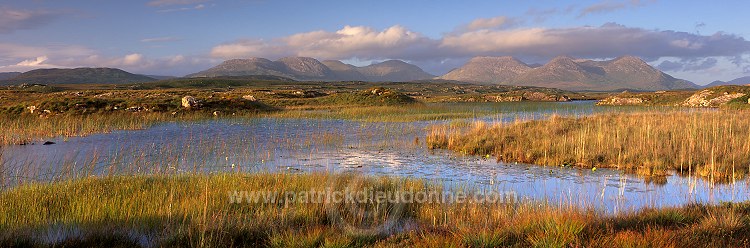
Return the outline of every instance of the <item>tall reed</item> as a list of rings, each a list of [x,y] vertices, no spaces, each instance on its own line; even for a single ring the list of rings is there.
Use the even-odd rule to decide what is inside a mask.
[[[749,113],[744,111],[683,111],[679,112],[657,112],[626,114],[603,114],[578,118],[566,118],[555,116],[545,120],[523,121],[493,124],[478,122],[467,128],[442,125],[431,127],[426,141],[431,148],[445,148],[469,155],[493,155],[499,161],[528,163],[549,166],[607,167],[631,170],[648,176],[663,174],[667,170],[675,170],[681,173],[704,176],[718,181],[739,178],[747,174],[750,166],[750,119],[744,117]]]

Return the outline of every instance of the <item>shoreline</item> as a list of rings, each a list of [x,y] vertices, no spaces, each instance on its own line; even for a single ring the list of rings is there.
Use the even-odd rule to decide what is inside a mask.
[[[89,178],[52,184],[28,185],[0,193],[0,203],[4,210],[0,217],[0,224],[7,232],[0,236],[0,245],[83,245],[174,246],[197,245],[210,247],[255,245],[268,246],[311,245],[364,246],[422,245],[497,246],[597,246],[603,244],[631,245],[658,244],[677,246],[692,245],[734,245],[750,241],[748,217],[750,203],[731,203],[715,205],[692,204],[676,207],[643,210],[611,216],[574,206],[556,206],[534,203],[502,204],[472,203],[407,203],[402,205],[387,203],[380,206],[400,206],[398,212],[375,212],[377,217],[364,222],[360,217],[346,215],[353,206],[346,203],[329,205],[318,203],[295,202],[279,203],[232,203],[227,195],[236,190],[269,190],[280,193],[318,189],[327,185],[343,189],[363,188],[388,190],[442,190],[418,180],[333,174],[220,174],[216,175],[148,176]],[[339,214],[345,214],[348,222],[331,221],[331,206]],[[58,233],[55,239],[39,239],[49,232]],[[382,221],[382,216],[396,221],[396,226]],[[358,207],[376,206],[358,203]]]

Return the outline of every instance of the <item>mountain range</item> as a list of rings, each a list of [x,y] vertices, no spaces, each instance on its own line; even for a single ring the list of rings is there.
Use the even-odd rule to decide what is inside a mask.
[[[11,79],[15,77],[16,77],[22,73],[18,72],[0,72],[0,80],[4,80]]]
[[[750,85],[750,76],[744,76],[746,77],[741,77],[736,79],[724,82],[725,81],[715,81],[702,87],[707,88],[718,86],[729,85]]]
[[[111,68],[75,68],[73,69],[38,69],[19,74],[12,78],[0,81],[0,84],[20,84],[24,83],[29,84],[117,84],[134,83],[156,81],[156,79],[142,75],[134,74],[119,69]]]
[[[512,57],[475,57],[461,67],[453,70],[439,78],[443,79],[479,83],[485,83],[556,88],[560,89],[578,91],[584,90],[599,91],[608,91],[624,89],[641,90],[663,90],[693,88],[699,87],[691,82],[675,78],[656,69],[637,57],[631,56],[625,56],[610,60],[600,61],[577,59],[565,56],[560,56],[551,60],[546,64],[539,66],[530,66]]]
[[[527,64],[513,57],[475,57],[462,66],[439,77],[431,75],[415,65],[398,60],[391,60],[360,67],[333,60],[320,61],[307,57],[287,57],[274,61],[263,58],[235,59],[225,61],[219,65],[197,73],[187,75],[188,78],[213,77],[269,76],[304,81],[355,81],[378,82],[402,82],[413,81],[428,82],[432,80],[448,80],[470,83],[544,87],[575,91],[614,91],[627,89],[650,91],[695,88],[700,87],[688,81],[675,78],[649,65],[639,58],[632,56],[625,56],[610,60],[601,61],[578,59],[565,56],[556,57],[545,64]],[[133,83],[153,81],[168,77],[137,75],[115,68],[77,68],[73,69],[40,69],[22,73],[0,73],[0,84],[36,83],[41,84],[74,84]],[[726,84],[745,84],[738,81],[747,82],[749,78],[742,78],[728,82],[714,82]],[[3,81],[2,77],[10,78]]]
[[[259,75],[271,75],[285,77],[296,80],[345,81],[368,81],[372,82],[381,81],[410,81],[434,78],[435,76],[427,73],[417,66],[398,60],[391,60],[362,67],[346,64],[340,61],[330,60],[321,62],[313,58],[305,57],[287,57],[274,61],[263,58],[235,59],[229,60],[209,69],[185,77],[213,77]]]

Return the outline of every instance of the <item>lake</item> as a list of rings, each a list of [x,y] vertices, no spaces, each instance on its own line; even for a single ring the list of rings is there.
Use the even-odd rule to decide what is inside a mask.
[[[426,126],[446,123],[451,121],[372,122],[326,119],[257,118],[253,119],[219,119],[194,122],[179,122],[159,124],[144,130],[123,131],[79,137],[52,139],[56,145],[3,146],[0,161],[3,188],[30,182],[50,182],[90,176],[244,172],[274,172],[303,173],[319,171],[326,172],[348,172],[379,176],[393,176],[422,179],[452,187],[467,187],[472,189],[511,192],[526,199],[543,200],[555,205],[571,204],[591,207],[610,212],[635,210],[647,207],[677,206],[692,202],[717,203],[725,201],[747,201],[750,192],[746,179],[734,183],[713,185],[701,179],[672,175],[656,180],[648,180],[615,170],[605,169],[592,170],[496,162],[494,158],[486,159],[474,156],[462,156],[448,151],[430,150],[425,147]],[[472,111],[497,113],[462,121],[510,122],[519,119],[541,119],[553,114],[576,116],[607,112],[643,111],[643,108],[604,107],[595,106],[593,101],[553,103],[460,103],[442,104],[457,111]]]

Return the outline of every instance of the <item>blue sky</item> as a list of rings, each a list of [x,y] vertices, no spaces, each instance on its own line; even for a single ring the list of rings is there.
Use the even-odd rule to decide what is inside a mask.
[[[564,55],[595,59],[606,59],[626,55],[636,55],[674,76],[703,84],[716,80],[729,80],[750,74],[750,30],[744,27],[750,20],[744,13],[750,6],[749,1],[724,1],[717,3],[702,1],[604,0],[580,1],[428,1],[424,0],[394,1],[292,1],[246,0],[56,1],[49,0],[4,0],[0,5],[0,71],[25,71],[38,68],[96,66],[116,67],[137,73],[179,76],[208,68],[230,58],[261,57],[276,59],[286,56],[310,56],[321,60],[336,59],[359,65],[390,59],[400,59],[419,65],[432,74],[441,74],[464,63],[473,56],[515,56],[528,63],[543,63],[555,56]]]

